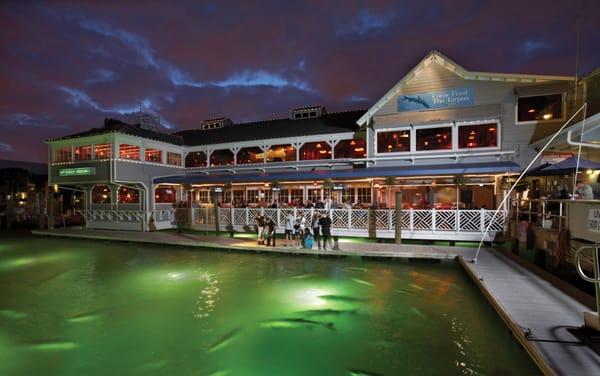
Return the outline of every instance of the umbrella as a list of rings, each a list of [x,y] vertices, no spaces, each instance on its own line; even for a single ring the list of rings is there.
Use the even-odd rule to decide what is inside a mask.
[[[575,172],[577,165],[577,157],[573,156],[555,164],[544,168],[538,173],[541,175],[554,175],[569,174]],[[584,159],[579,159],[579,170],[596,169],[600,170],[600,162],[596,162]]]

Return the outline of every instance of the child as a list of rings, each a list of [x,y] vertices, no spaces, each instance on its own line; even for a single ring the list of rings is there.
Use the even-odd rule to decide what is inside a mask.
[[[313,245],[313,237],[310,231],[311,230],[307,228],[305,231],[305,234],[303,244],[305,249],[312,249]]]

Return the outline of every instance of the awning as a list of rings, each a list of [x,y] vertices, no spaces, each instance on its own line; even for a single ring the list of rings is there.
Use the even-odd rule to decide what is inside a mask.
[[[282,172],[243,173],[233,174],[208,175],[196,172],[183,175],[155,178],[154,184],[168,183],[179,184],[221,184],[229,182],[260,182],[283,181],[309,181],[329,179],[337,180],[344,179],[397,177],[412,177],[436,175],[487,174],[498,174],[510,172],[521,172],[519,164],[509,161],[495,161],[497,162],[464,163],[429,165],[417,165],[390,167],[357,168],[341,170],[325,170]]]
[[[541,176],[558,175],[569,174],[574,173],[577,166],[577,157],[573,156],[555,164],[540,168],[533,172],[528,173],[528,175],[533,176]],[[584,159],[579,159],[579,170],[586,170],[590,169],[595,170],[600,170],[600,163]]]

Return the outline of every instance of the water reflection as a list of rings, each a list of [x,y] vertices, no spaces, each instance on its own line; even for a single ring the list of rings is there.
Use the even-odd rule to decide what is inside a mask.
[[[219,282],[214,275],[206,271],[199,270],[200,275],[199,275],[198,279],[205,283],[196,302],[197,309],[193,316],[197,319],[203,319],[208,318],[215,309],[218,298],[218,294],[220,290],[218,286]]]

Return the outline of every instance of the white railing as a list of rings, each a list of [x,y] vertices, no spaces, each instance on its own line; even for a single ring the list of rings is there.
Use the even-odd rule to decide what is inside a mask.
[[[395,209],[333,209],[329,211],[322,209],[311,209],[289,208],[282,209],[260,208],[218,208],[219,224],[221,231],[232,227],[236,232],[255,225],[255,217],[260,214],[269,217],[274,220],[278,232],[283,232],[287,216],[291,212],[296,218],[299,214],[305,218],[307,227],[311,227],[314,213],[329,213],[332,223],[331,227],[333,235],[360,236],[367,236],[370,227],[375,230],[377,237],[393,237],[395,232],[396,214]],[[487,237],[488,240],[493,239],[495,233],[505,229],[505,212],[501,212],[493,219],[495,210],[447,210],[425,209],[410,209],[402,211],[402,225],[403,237],[414,238],[456,240],[478,240],[491,221],[490,233]],[[192,227],[215,229],[215,208],[194,208],[192,212]]]
[[[232,229],[236,231],[243,231],[254,228],[256,215],[263,215],[275,220],[277,232],[284,232],[286,217],[291,213],[296,217],[300,215],[305,218],[307,227],[312,227],[312,220],[315,213],[328,213],[332,222],[332,235],[363,237],[369,236],[369,230],[374,231],[377,238],[393,238],[395,233],[396,213],[394,209],[333,209],[328,211],[324,209],[314,209],[286,208],[282,209],[260,208],[218,208],[215,213],[215,208],[192,208],[188,217],[191,229],[214,230],[216,225],[215,220],[217,211],[220,230]],[[490,240],[494,238],[495,233],[505,229],[505,213],[501,212],[494,218],[494,210],[447,210],[425,209],[410,209],[402,211],[402,238],[452,240],[479,240],[491,220],[490,232],[485,239]],[[128,223],[147,224],[152,220],[157,229],[175,228],[175,209],[166,209],[147,212],[104,210],[81,211],[88,226],[101,223],[103,228],[109,228],[110,223],[115,230]]]

